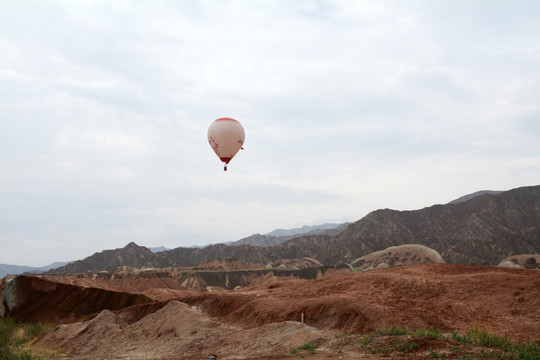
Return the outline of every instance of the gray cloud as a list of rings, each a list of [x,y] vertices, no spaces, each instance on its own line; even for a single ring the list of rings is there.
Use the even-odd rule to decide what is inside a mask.
[[[0,174],[0,263],[39,265],[82,257],[105,248],[119,247],[132,240],[144,245],[185,246],[237,239],[254,233],[324,221],[351,221],[379,207],[410,209],[447,201],[480,189],[503,189],[534,184],[539,178],[538,128],[540,84],[539,3],[535,1],[432,1],[204,2],[60,1],[0,1]],[[209,123],[221,116],[236,117],[246,128],[245,151],[239,152],[226,173],[205,140]]]

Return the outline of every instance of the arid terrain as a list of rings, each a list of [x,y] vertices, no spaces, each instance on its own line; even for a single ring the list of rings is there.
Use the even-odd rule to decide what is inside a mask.
[[[20,276],[11,281],[19,282],[11,293],[4,291],[4,301],[18,302],[10,313],[27,321],[53,321],[60,324],[32,346],[45,357],[63,359],[206,359],[207,354],[215,354],[220,359],[290,359],[306,357],[312,359],[443,358],[473,358],[482,355],[489,358],[492,350],[457,341],[451,333],[465,334],[472,329],[483,329],[491,334],[519,343],[530,342],[540,344],[540,271],[489,266],[432,263],[355,272],[344,269],[328,273],[313,280],[265,275],[252,285],[233,290],[201,291],[182,287],[158,273],[134,274],[114,277],[95,275]],[[441,336],[425,336],[426,329],[431,329]]]
[[[337,231],[303,234],[295,238],[254,235],[233,246],[218,244],[200,248],[176,248],[155,253],[132,242],[122,248],[103,251],[40,275],[6,276],[0,284],[0,316],[27,324],[48,323],[57,326],[27,345],[43,359],[203,359],[214,353],[218,359],[375,359],[384,358],[451,359],[500,358],[509,359],[540,359],[540,185],[494,194],[485,194],[452,203],[411,211],[377,210]],[[272,241],[272,246],[255,244]]]

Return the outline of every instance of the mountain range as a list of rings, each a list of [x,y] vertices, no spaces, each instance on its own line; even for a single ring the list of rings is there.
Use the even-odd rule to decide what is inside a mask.
[[[265,246],[273,246],[278,245],[292,238],[296,235],[303,234],[335,234],[342,230],[349,223],[337,224],[326,223],[326,224],[310,226],[306,225],[300,228],[288,229],[277,229],[264,235],[256,234],[250,236],[236,241],[225,243],[226,245],[235,246],[242,245]],[[25,266],[5,264],[0,264],[0,279],[7,275],[14,275],[26,273],[33,273],[37,274],[46,272],[50,270],[63,267],[71,262],[55,262],[55,263],[41,267]],[[160,245],[159,247],[149,247],[148,249],[153,253],[157,253],[172,250]],[[207,246],[193,246],[189,248],[203,248]]]
[[[540,186],[531,186],[498,193],[484,192],[468,199],[411,211],[384,209],[373,211],[363,218],[340,229],[329,229],[317,234],[303,234],[277,244],[257,246],[252,244],[263,244],[265,236],[257,234],[234,245],[216,244],[201,248],[180,248],[154,253],[147,248],[131,243],[124,248],[104,251],[53,270],[48,273],[77,273],[91,271],[112,270],[120,266],[129,266],[139,268],[154,268],[196,266],[206,261],[222,258],[234,258],[246,264],[265,264],[282,259],[313,258],[327,266],[331,266],[341,263],[349,263],[362,256],[394,246],[406,244],[421,244],[438,251],[446,262],[462,264],[474,263],[495,265],[510,255],[540,253]]]
[[[0,278],[1,278],[9,274],[35,273],[42,273],[52,269],[58,268],[66,265],[70,262],[56,262],[42,267],[22,266],[18,265],[0,264]]]
[[[231,242],[225,244],[232,246],[246,245],[259,246],[276,246],[286,241],[301,235],[307,236],[308,235],[318,235],[323,234],[330,235],[334,235],[342,231],[349,223],[339,224],[332,224],[329,223],[321,225],[309,226],[306,225],[300,228],[288,229],[290,230],[282,229],[278,229],[263,235],[259,234],[255,234],[237,241]]]

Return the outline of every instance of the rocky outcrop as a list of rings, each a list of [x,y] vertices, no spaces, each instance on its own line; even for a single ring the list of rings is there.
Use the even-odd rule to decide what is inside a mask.
[[[1,290],[3,307],[3,316],[10,316],[20,321],[26,322],[67,323],[77,321],[84,317],[98,312],[105,309],[112,310],[121,309],[130,306],[149,302],[152,300],[144,295],[113,291],[96,288],[90,288],[61,283],[34,276],[21,275],[3,281]]]
[[[267,264],[267,268],[272,268],[293,269],[304,269],[314,267],[323,267],[324,265],[316,259],[306,257],[301,259],[282,259],[275,261],[271,264]]]
[[[371,270],[377,268],[386,268],[395,266],[432,263],[444,263],[444,261],[438,252],[425,246],[416,244],[409,244],[407,245],[394,246],[359,258],[350,264],[355,268],[362,268],[366,270]]]
[[[538,269],[540,270],[540,255],[536,254],[522,254],[520,255],[516,255],[510,256],[505,259],[498,264],[498,266],[514,268]]]

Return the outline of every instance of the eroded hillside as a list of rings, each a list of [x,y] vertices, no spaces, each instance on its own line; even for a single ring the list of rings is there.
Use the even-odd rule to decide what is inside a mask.
[[[129,289],[127,280],[123,285],[125,291],[117,291],[118,296],[149,298],[148,302],[125,304],[125,307],[101,311],[82,322],[71,317],[69,323],[60,326],[40,340],[40,346],[50,349],[60,349],[74,359],[118,358],[201,359],[213,352],[221,359],[259,359],[298,358],[290,353],[291,349],[309,343],[318,348],[312,359],[338,358],[341,353],[352,359],[372,357],[362,345],[362,336],[378,329],[403,326],[412,329],[432,328],[444,333],[465,332],[475,326],[514,340],[540,343],[540,271],[475,265],[426,264],[398,267],[362,272],[330,273],[313,280],[299,279],[275,279],[232,291],[220,290],[212,292],[175,288],[143,277],[132,279],[134,286]],[[79,302],[108,286],[116,286],[111,279],[67,277],[47,280],[45,285],[29,276],[27,282],[19,282],[35,311],[52,312],[51,306],[40,305],[57,303],[57,311],[62,312],[64,293],[57,291],[68,283],[80,290],[71,292],[80,296]],[[437,347],[436,341],[428,345],[416,339],[418,347],[411,350],[416,358],[430,358]],[[357,341],[342,336],[355,333]],[[451,353],[446,358],[459,358]],[[144,278],[147,288],[139,281]],[[71,312],[69,305],[64,313]]]

